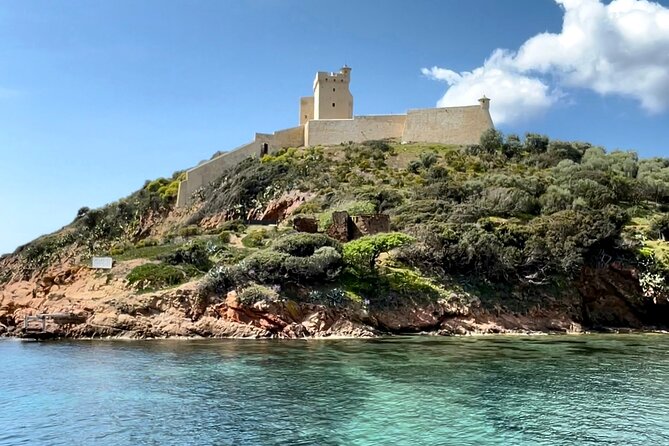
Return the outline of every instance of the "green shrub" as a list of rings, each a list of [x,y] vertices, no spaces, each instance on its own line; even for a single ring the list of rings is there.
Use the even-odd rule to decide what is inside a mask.
[[[157,193],[160,188],[166,186],[169,182],[170,181],[164,178],[158,178],[158,179],[151,181],[146,184],[145,189],[149,192],[153,193]]]
[[[312,255],[305,257],[290,256],[284,259],[283,268],[287,277],[296,282],[312,282],[316,280],[332,280],[338,276],[343,265],[342,256],[341,252],[335,248],[330,246],[324,246],[317,249]]]
[[[355,202],[350,204],[346,207],[346,211],[351,215],[365,215],[372,214],[376,213],[376,207],[375,203],[369,202]]]
[[[224,222],[219,228],[223,231],[227,231],[237,233],[243,233],[247,227],[242,220],[238,219],[230,220]]]
[[[437,162],[438,158],[436,153],[432,152],[424,152],[419,155],[419,159],[420,163],[424,169],[428,169],[434,165]]]
[[[479,146],[485,152],[490,153],[494,153],[502,150],[504,139],[503,134],[499,131],[493,128],[489,128],[481,134]]]
[[[418,174],[422,166],[422,164],[417,160],[411,160],[408,164],[406,170],[410,173],[414,174]]]
[[[168,287],[178,285],[186,281],[189,276],[187,272],[181,269],[171,265],[161,264],[149,263],[135,267],[128,275],[127,278],[128,283],[140,290],[162,289]]]
[[[524,148],[526,151],[532,154],[538,154],[546,152],[549,143],[549,139],[547,136],[538,134],[530,133],[526,133],[525,137]]]
[[[244,305],[249,306],[261,301],[274,302],[279,300],[278,294],[273,290],[264,286],[255,284],[257,285],[251,285],[240,291],[237,295],[238,301]]]
[[[147,238],[139,241],[135,244],[136,249],[137,248],[142,248],[146,247],[157,246],[159,243],[157,239],[151,238]]]
[[[201,228],[196,225],[189,225],[178,229],[178,235],[186,238],[198,235],[200,235],[202,232]]]
[[[408,244],[414,241],[414,238],[405,233],[387,233],[365,236],[359,239],[348,242],[344,245],[343,250],[345,264],[350,267],[359,272],[366,273],[371,273],[375,272],[376,261],[381,254]]]
[[[230,231],[224,230],[219,233],[218,238],[220,242],[226,244],[230,242],[231,240],[231,235]]]
[[[201,296],[207,296],[212,294],[223,295],[235,287],[245,285],[247,280],[240,272],[236,266],[216,266],[209,271],[198,285],[197,293]]]
[[[285,235],[277,239],[272,243],[271,248],[276,251],[281,252],[298,257],[305,257],[312,256],[317,249],[324,247],[331,247],[340,252],[342,248],[339,242],[323,234],[299,233],[294,233]]]
[[[486,189],[477,204],[485,214],[504,217],[517,216],[536,213],[538,209],[538,203],[536,199],[526,192],[517,188],[494,187]]]
[[[160,260],[170,265],[191,265],[201,271],[207,272],[212,267],[212,263],[209,258],[209,253],[207,248],[203,242],[192,242],[182,246],[171,252],[160,257]]]
[[[543,214],[550,214],[571,208],[573,197],[568,190],[552,184],[540,198],[541,210]]]
[[[257,248],[264,247],[268,238],[268,232],[264,229],[257,229],[249,232],[246,236],[241,239],[243,246],[250,248]]]
[[[284,264],[289,255],[271,250],[262,250],[253,253],[240,262],[237,266],[241,273],[261,283],[276,283],[285,280],[287,277]]]
[[[110,255],[115,256],[124,254],[127,251],[133,248],[133,247],[130,243],[124,242],[123,243],[119,243],[115,244],[110,248],[109,253]]]
[[[325,212],[320,214],[318,217],[318,230],[324,232],[325,232],[329,229],[332,224],[332,213],[330,210],[329,212]]]

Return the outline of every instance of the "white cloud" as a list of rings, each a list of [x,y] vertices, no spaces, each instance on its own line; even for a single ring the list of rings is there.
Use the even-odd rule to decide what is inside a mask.
[[[435,67],[421,70],[427,77],[448,82],[449,88],[437,104],[441,106],[471,104],[483,93],[491,98],[491,113],[496,123],[513,122],[545,110],[560,98],[559,87],[587,88],[603,95],[614,94],[637,100],[646,111],[660,112],[669,108],[669,9],[657,3],[644,0],[614,0],[607,5],[598,0],[554,0],[564,8],[563,26],[560,33],[543,33],[530,38],[515,52],[496,50],[484,64],[470,72],[457,73],[447,69]],[[547,85],[546,76],[554,80],[554,86]]]
[[[557,100],[558,94],[550,90],[549,86],[539,79],[526,76],[518,72],[508,65],[508,55],[501,51],[496,51],[491,58],[486,61],[483,67],[477,68],[471,72],[457,73],[453,71],[436,67],[422,70],[423,74],[434,80],[445,81],[449,86],[443,97],[436,104],[441,107],[464,105],[470,105],[483,95],[493,98],[490,110],[494,122],[498,124],[520,121],[528,116],[533,116],[545,110]]]

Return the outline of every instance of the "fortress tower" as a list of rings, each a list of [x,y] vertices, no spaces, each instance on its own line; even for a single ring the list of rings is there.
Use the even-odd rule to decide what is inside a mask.
[[[300,101],[300,126],[311,120],[338,119],[353,119],[353,98],[349,89],[351,68],[345,65],[338,73],[330,72],[317,72],[313,86],[314,95],[311,97],[302,97]]]
[[[299,126],[268,133],[256,133],[253,141],[221,154],[188,170],[185,179],[180,182],[176,206],[186,206],[193,203],[197,191],[213,182],[227,169],[250,157],[263,157],[286,147],[337,146],[342,143],[386,139],[407,142],[422,142],[457,145],[479,144],[481,133],[494,126],[489,112],[490,100],[483,95],[478,105],[410,110],[405,114],[361,116],[353,117],[353,98],[349,89],[351,68],[345,65],[339,72],[317,72],[313,85],[313,96],[300,98]]]

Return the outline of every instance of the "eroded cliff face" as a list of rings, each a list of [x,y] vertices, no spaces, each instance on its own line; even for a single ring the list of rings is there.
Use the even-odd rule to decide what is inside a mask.
[[[628,328],[641,329],[646,327],[665,328],[669,319],[669,296],[660,295],[656,296],[645,296],[639,281],[639,274],[636,269],[626,267],[618,263],[614,263],[606,268],[584,268],[577,284],[582,300],[582,320],[587,326],[595,328]]]
[[[127,284],[123,278],[131,269],[148,260],[134,260],[120,263],[107,273],[66,263],[51,268],[34,277],[11,281],[0,288],[0,332],[6,335],[22,336],[25,316],[46,313],[70,314],[74,318],[66,322],[47,320],[46,331],[55,337],[87,338],[98,337],[146,338],[183,337],[292,338],[345,336],[350,337],[371,337],[385,334],[424,333],[451,335],[498,333],[577,332],[594,329],[662,329],[669,316],[669,306],[666,297],[644,298],[635,270],[616,265],[602,269],[585,268],[578,282],[569,285],[559,297],[543,291],[527,301],[517,296],[508,296],[517,303],[512,308],[498,302],[493,304],[475,295],[454,293],[451,298],[433,302],[420,301],[382,308],[369,307],[363,304],[351,304],[346,306],[324,305],[291,300],[263,301],[247,304],[240,302],[235,292],[204,299],[197,294],[197,281],[159,292],[139,293]]]

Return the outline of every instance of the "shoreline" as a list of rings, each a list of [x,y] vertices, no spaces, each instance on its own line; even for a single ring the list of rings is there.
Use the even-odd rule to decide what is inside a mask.
[[[341,335],[294,337],[243,337],[189,336],[140,337],[120,336],[92,337],[69,337],[65,336],[46,339],[37,339],[25,336],[10,335],[5,334],[0,336],[0,341],[9,340],[33,342],[94,341],[115,342],[113,341],[132,342],[177,341],[181,342],[202,341],[225,341],[229,340],[242,341],[274,341],[281,342],[304,341],[353,340],[370,340],[368,341],[399,338],[477,338],[504,337],[528,337],[526,338],[565,336],[573,337],[580,336],[637,335],[669,335],[669,330],[663,329],[608,328],[600,330],[591,330],[567,332],[551,331],[511,331],[498,333],[474,332],[463,334],[459,333],[449,334],[440,334],[436,332],[410,333],[385,333],[374,336],[353,336]]]

